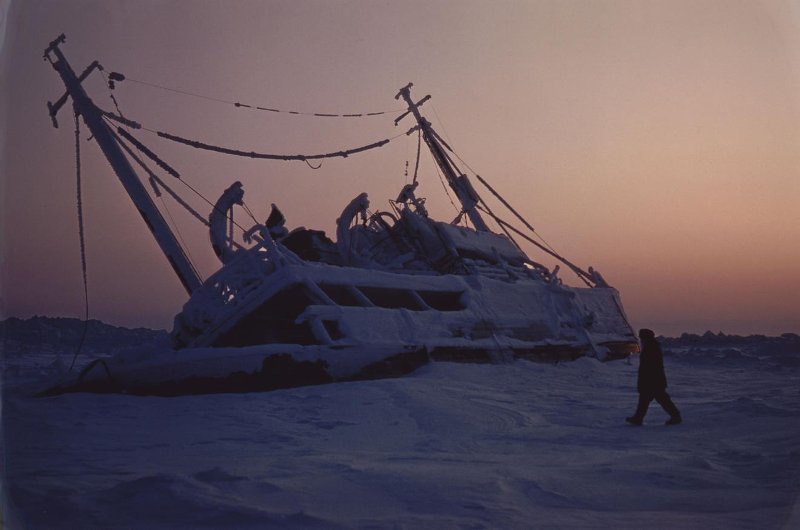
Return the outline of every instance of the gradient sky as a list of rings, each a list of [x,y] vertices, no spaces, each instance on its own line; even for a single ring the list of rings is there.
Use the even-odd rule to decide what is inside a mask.
[[[716,331],[775,334],[800,328],[800,3],[787,1],[411,1],[230,1],[0,0],[2,23],[0,134],[2,182],[2,314],[82,316],[83,304],[77,230],[72,120],[68,107],[60,114],[61,129],[51,127],[45,104],[64,92],[59,77],[41,58],[45,45],[63,31],[68,37],[63,49],[78,72],[93,59],[132,78],[232,100],[311,112],[359,112],[400,108],[393,97],[400,87],[413,80],[417,96],[434,96],[423,110],[464,159],[512,202],[556,249],[583,267],[594,266],[618,289],[634,326],[650,326],[660,333]],[[144,133],[139,137],[183,173],[185,179],[214,200],[234,179],[244,182],[246,203],[263,217],[273,201],[283,210],[290,228],[301,225],[331,232],[344,204],[364,190],[375,208],[384,204],[405,184],[404,164],[414,156],[417,140],[402,138],[381,149],[346,160],[328,160],[316,171],[301,163],[251,161],[195,151]],[[91,316],[116,324],[168,327],[187,296],[94,143],[82,143]],[[347,121],[254,112],[123,82],[115,92],[124,113],[149,127],[224,145],[270,152],[323,152],[367,143],[399,133],[389,117]],[[194,259],[205,276],[217,269],[205,229],[171,202],[168,206]],[[422,162],[420,190],[438,219],[455,216],[428,157]],[[97,103],[112,107],[99,76],[84,82]],[[532,258],[553,264],[531,249]],[[209,207],[191,200],[206,215]]]

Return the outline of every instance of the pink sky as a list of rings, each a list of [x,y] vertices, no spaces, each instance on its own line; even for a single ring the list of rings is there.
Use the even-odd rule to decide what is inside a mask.
[[[131,77],[229,100],[316,112],[358,112],[399,108],[393,97],[398,88],[413,80],[417,96],[434,96],[423,110],[464,159],[511,201],[555,248],[583,267],[594,266],[619,290],[632,323],[667,334],[709,330],[742,333],[800,331],[800,35],[800,12],[796,3],[744,1],[662,2],[511,2],[469,1],[172,2],[0,0],[4,17],[0,111],[3,189],[2,314],[81,316],[83,305],[77,232],[72,124],[69,109],[62,110],[60,130],[52,129],[44,104],[64,92],[59,78],[41,58],[43,48],[62,31],[68,36],[64,49],[77,71],[94,59]],[[346,160],[330,160],[315,172],[303,163],[257,162],[197,152],[148,135],[140,136],[208,197],[216,198],[234,179],[243,181],[248,205],[264,217],[273,201],[285,212],[288,225],[325,229],[330,235],[343,206],[360,192],[368,192],[375,207],[383,205],[405,184],[404,161],[414,159],[415,139],[402,139],[376,151]],[[186,295],[94,143],[84,142],[83,158],[91,316],[117,324],[169,327]],[[389,117],[347,122],[253,112],[122,82],[115,93],[124,113],[148,126],[223,145],[272,152],[322,152],[366,143],[399,133]],[[196,262],[206,276],[217,268],[205,230],[174,204],[168,205]],[[438,219],[455,217],[428,158],[422,160],[421,190]],[[98,104],[111,106],[99,77],[85,82]],[[531,248],[531,257],[552,264]],[[192,201],[205,215],[209,207]]]

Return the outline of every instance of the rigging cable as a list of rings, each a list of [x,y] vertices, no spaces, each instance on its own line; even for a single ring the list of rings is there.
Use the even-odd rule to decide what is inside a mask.
[[[104,117],[111,119],[134,129],[141,129],[152,133],[162,138],[199,149],[237,156],[258,159],[266,159],[290,161],[305,161],[339,157],[346,158],[351,155],[382,147],[399,137],[410,134],[416,128],[412,128],[405,132],[365,145],[322,154],[316,154],[306,155],[302,154],[290,155],[285,155],[262,153],[229,148],[206,143],[146,127],[137,122],[103,110]],[[174,170],[150,151],[145,146],[142,152],[173,175]]]
[[[228,222],[229,220],[228,228],[228,232],[227,236],[229,241],[233,241],[234,236],[233,232],[234,224],[234,212],[232,206],[228,211]]]
[[[552,255],[567,265],[580,278],[589,285],[586,279],[592,277],[586,271],[559,255],[555,249],[541,237],[531,225],[480,176],[479,174],[475,173],[476,178],[512,213],[533,233],[542,241]]]
[[[177,224],[172,215],[167,203],[162,194],[158,193],[160,201],[166,213],[170,223],[178,238],[186,254],[188,260],[192,268],[200,279],[202,284],[204,279],[197,269],[193,262],[194,259],[188,246],[185,241]],[[153,185],[154,191],[158,189]]]
[[[479,203],[475,206],[492,217],[497,223],[500,228],[516,248],[522,251],[522,248],[519,244],[502,223],[498,222],[499,218],[492,210],[486,202],[480,197],[478,197]]]
[[[84,325],[78,345],[69,367],[70,373],[80,352],[84,344],[88,329],[89,317],[89,305],[87,271],[87,265],[85,247],[85,239],[82,198],[81,178],[80,137],[80,127],[79,112],[74,110],[75,132],[76,176],[77,186],[77,210],[79,234],[81,262],[84,293]]]
[[[445,126],[438,113],[433,103],[431,103],[431,107],[437,120],[441,126],[444,133],[448,140],[452,142],[451,138],[450,138]],[[446,145],[448,149],[452,151],[452,150],[446,142],[440,138],[441,141]]]
[[[422,132],[421,127],[418,131],[418,139],[417,152],[412,185],[417,183],[418,176],[418,172],[420,160],[421,150]]]
[[[141,127],[158,135],[159,137],[196,148],[226,154],[257,159],[266,159],[290,161],[293,160],[305,161],[339,157],[345,158],[353,154],[359,153],[384,146],[397,137],[405,135],[407,133],[401,133],[393,137],[385,139],[362,146],[323,154],[301,155],[281,155],[238,150],[205,143],[189,139],[176,135],[161,131],[157,131]]]
[[[177,224],[174,220],[161,195],[160,190],[164,190],[181,206],[206,227],[210,226],[210,222],[201,214],[193,208],[145,164],[132,150],[124,141],[112,131],[112,135],[134,161],[147,173],[150,178],[150,183],[155,193],[161,200],[184,248],[191,266],[199,278],[203,279],[195,266],[189,249],[177,228]],[[183,184],[187,186],[200,196],[202,199],[211,204],[205,197],[201,195],[183,180],[179,179]],[[241,244],[231,239],[231,243],[238,248],[245,248]],[[236,223],[233,223],[245,233],[245,229]],[[216,205],[212,205],[214,209],[218,210]],[[253,217],[254,221],[259,222]]]
[[[504,226],[516,233],[521,237],[539,248],[548,254],[567,265],[587,286],[592,287],[592,285],[584,276],[585,273],[578,267],[562,256],[546,247],[521,231],[509,223],[496,216],[488,211],[483,207],[479,205],[478,208],[494,218],[496,222],[502,226]]]
[[[536,233],[536,230],[531,226],[529,222],[525,219],[485,180],[478,174],[474,173],[476,177],[498,200],[528,228],[531,232]],[[547,245],[554,253],[555,251],[551,246]]]
[[[538,237],[542,240],[542,241],[552,252],[556,252],[532,226],[529,222],[525,219],[492,187],[465,161],[444,141],[438,133],[434,130],[433,133],[453,155],[468,168],[484,186],[529,229]],[[439,118],[440,124],[442,120]]]
[[[444,179],[438,166],[438,164],[434,164],[434,167],[439,178],[441,184],[451,204],[456,211],[459,212],[459,219],[465,212],[456,206],[449,191],[447,186],[444,181]]]
[[[150,183],[156,196],[160,199],[171,225],[177,236],[184,251],[190,266],[199,279],[204,280],[194,263],[191,253],[161,193],[159,186],[175,199],[177,203],[207,226],[210,224],[207,220],[187,203],[147,166],[142,159],[138,157],[126,143],[110,129],[112,135],[118,143],[139,166],[147,173],[150,178]],[[134,141],[136,140],[122,129],[118,127],[117,131]],[[149,150],[147,151],[155,157],[155,155]]]
[[[557,252],[532,226],[524,217],[520,214],[492,187],[440,137],[436,131],[432,131],[438,140],[442,142],[445,147],[474,174],[476,178],[534,234],[542,241],[543,245],[538,243],[534,243],[539,247],[566,264],[581,280],[588,284],[586,278],[592,278],[588,273],[561,256]],[[526,239],[532,242],[531,239],[521,233],[512,226],[496,217],[492,213],[488,212],[501,226],[505,225]],[[486,201],[480,200],[487,209]]]
[[[243,103],[236,101],[219,98],[179,89],[169,87],[153,83],[140,80],[125,76],[124,79],[139,84],[183,95],[220,103],[231,105],[237,108],[243,108],[255,110],[286,114],[318,117],[335,118],[357,118],[377,116],[383,115],[391,113],[401,112],[405,109],[395,109],[373,112],[343,113],[313,112],[307,112],[287,110]]]
[[[440,171],[439,164],[435,162],[434,167],[436,171],[443,188],[451,204],[456,211],[459,212],[458,221],[465,214],[463,208],[458,208],[455,204],[445,183],[444,178]],[[434,158],[436,158],[434,154],[434,149],[431,144],[425,136],[424,139]],[[410,134],[415,128],[411,128],[406,134]],[[420,137],[423,138],[422,134]]]
[[[106,88],[108,92],[109,96],[113,103],[117,111],[118,115],[124,117],[124,116],[113,93],[115,86],[115,80],[118,80],[118,77],[112,77],[112,75],[106,73],[102,66],[98,66],[98,67],[106,81]]]
[[[199,221],[207,226],[210,224],[206,218],[194,209],[187,203],[170,187],[157,175],[134,153],[131,148],[116,135],[112,132],[118,142],[133,160],[147,173],[150,178],[150,182],[157,194],[160,195],[159,189],[163,189],[185,209]]]
[[[587,280],[592,277],[588,273],[559,254],[532,226],[524,217],[520,214],[491,186],[452,149],[448,144],[435,130],[431,129],[431,132],[446,148],[451,153],[468,168],[485,187],[535,235],[543,242],[543,245],[535,241],[495,215],[491,210],[486,202],[479,198],[480,202],[484,206],[479,208],[484,211],[494,219],[500,226],[512,242],[519,248],[519,247],[506,229],[508,228],[565,264],[585,283],[591,287],[591,283]],[[434,112],[446,135],[447,134],[441,119],[434,108]],[[452,163],[452,159],[445,153],[449,161]]]
[[[152,179],[163,187],[187,210],[207,226],[210,224],[204,217],[193,209],[171,189],[153,172],[144,163],[139,157],[135,155],[130,147],[112,130],[111,132],[117,141],[148,174]],[[214,209],[221,212],[216,205],[203,195],[196,189],[179,176],[176,176],[177,180]],[[141,145],[149,153],[158,160],[161,160],[145,146],[137,141],[138,145]],[[234,223],[243,233],[248,231],[237,223]],[[170,168],[175,174],[179,174],[164,162],[160,162]],[[125,131],[118,127],[116,131],[122,133]],[[129,133],[127,137],[133,138]]]
[[[242,206],[245,211],[256,224],[259,224],[259,222],[254,215],[251,210],[246,204],[243,198],[242,201]]]
[[[234,101],[227,100],[183,90],[164,86],[132,78],[126,75],[125,80],[138,84],[171,92],[193,97],[226,104],[234,104]]]
[[[175,169],[170,166],[148,148],[145,146],[128,132],[120,127],[117,127],[117,132],[136,147],[140,152],[149,158],[170,175],[180,180],[180,174]]]

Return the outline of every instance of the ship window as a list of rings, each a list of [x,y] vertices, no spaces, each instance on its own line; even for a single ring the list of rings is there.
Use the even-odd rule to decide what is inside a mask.
[[[359,286],[358,288],[371,302],[377,306],[387,308],[402,308],[414,310],[424,310],[425,308],[420,302],[419,298],[411,291],[407,290],[390,288],[372,287]]]
[[[221,336],[214,342],[213,347],[240,347],[263,344],[278,343],[307,345],[318,343],[308,322],[294,323],[298,316],[308,306],[316,303],[312,295],[303,285],[295,284],[274,295],[258,308],[244,317],[232,328]]]
[[[328,334],[332,340],[339,340],[345,337],[344,336],[339,326],[338,321],[332,320],[322,320],[323,325]]]
[[[417,292],[425,303],[433,309],[441,311],[457,311],[465,309],[465,307],[461,300],[462,292],[434,291],[419,291]]]
[[[336,304],[343,306],[360,306],[364,305],[359,300],[354,292],[352,287],[345,285],[325,284],[319,284],[319,286],[327,296],[331,298]]]

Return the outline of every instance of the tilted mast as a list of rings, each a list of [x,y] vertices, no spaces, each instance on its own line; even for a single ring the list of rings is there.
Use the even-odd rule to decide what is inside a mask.
[[[81,116],[136,207],[186,290],[190,294],[202,285],[202,281],[145,188],[120,147],[113,133],[103,119],[103,111],[97,107],[84,90],[81,83],[93,70],[102,68],[96,60],[78,77],[75,73],[59,48],[60,44],[66,41],[63,33],[46,48],[44,56],[59,74],[66,87],[67,92],[54,104],[47,103],[54,126],[58,127],[55,116],[68,97],[72,98],[74,111]]]
[[[403,98],[408,105],[408,110],[395,120],[395,125],[404,117],[410,113],[414,116],[422,133],[424,141],[430,150],[437,165],[441,170],[462,206],[463,213],[467,215],[477,231],[490,231],[476,207],[479,201],[478,196],[467,176],[458,172],[452,161],[443,148],[441,139],[426,118],[421,115],[419,109],[431,96],[426,96],[416,103],[411,99],[410,90],[414,83],[409,83],[398,92],[394,99]]]

